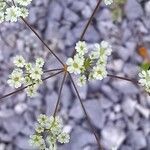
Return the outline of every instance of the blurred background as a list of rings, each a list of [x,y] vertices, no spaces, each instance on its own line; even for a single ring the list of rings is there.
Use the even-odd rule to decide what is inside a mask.
[[[150,97],[142,88],[129,82],[117,79],[113,79],[108,77],[102,81],[89,82],[86,86],[78,89],[93,125],[96,129],[97,133],[101,138],[101,142],[105,150],[150,150]],[[110,42],[113,48],[113,52],[108,64],[108,72],[115,75],[138,79],[139,65],[145,61],[149,61],[150,39],[150,1],[146,0],[127,0],[118,5],[107,6],[102,2],[100,7],[87,31],[84,40],[89,43],[95,43],[104,40]],[[85,25],[96,5],[97,0],[33,0],[27,20],[61,59],[64,63],[67,58],[72,55],[75,44],[78,40]],[[34,150],[28,143],[29,137],[33,132],[37,116],[42,113],[49,115],[53,113],[56,103],[61,80],[63,76],[59,75],[44,82],[40,87],[38,96],[34,98],[27,97],[25,92],[21,92],[0,101],[0,150]],[[4,95],[14,90],[8,86],[7,82],[8,76],[13,69],[12,59],[15,55],[20,54],[24,56],[28,61],[33,61],[38,55],[45,59],[45,64],[44,69],[52,69],[60,66],[55,58],[49,52],[29,29],[20,21],[16,23],[6,23],[0,24],[0,96]],[[63,89],[60,108],[58,113],[64,120],[65,129],[69,131],[71,135],[71,139],[69,144],[59,145],[58,150],[97,150],[96,141],[88,125],[79,102],[68,78]]]

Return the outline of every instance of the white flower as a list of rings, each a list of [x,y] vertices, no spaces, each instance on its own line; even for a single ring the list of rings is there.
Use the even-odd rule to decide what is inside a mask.
[[[33,135],[31,136],[30,137],[30,141],[31,145],[38,147],[39,147],[44,144],[44,141],[41,135]]]
[[[4,22],[5,17],[3,12],[0,12],[0,23]]]
[[[6,3],[1,1],[0,2],[0,11],[4,9],[6,7]]]
[[[34,84],[35,85],[29,86],[27,87],[26,90],[27,95],[31,97],[35,97],[37,94],[38,85]]]
[[[22,56],[18,55],[19,56],[14,57],[13,63],[18,67],[23,68],[25,64],[25,60]]]
[[[113,2],[113,0],[104,0],[104,3],[107,5],[111,5]]]
[[[66,63],[68,66],[67,70],[71,73],[78,74],[82,73],[81,72],[82,67],[84,63],[84,58],[80,57],[78,55],[74,56],[74,59],[70,58],[69,57]]]
[[[25,63],[25,68],[27,71],[27,72],[31,71],[32,67],[32,64],[30,63]]]
[[[5,17],[6,21],[15,22],[16,22],[19,16],[20,16],[20,12],[18,7],[12,6],[10,8],[9,6],[6,10],[6,16]]]
[[[32,0],[16,0],[16,2],[23,6],[26,6],[30,4]]]
[[[75,49],[78,54],[82,56],[87,52],[87,46],[85,42],[83,41],[78,41],[80,42],[76,43]]]
[[[97,66],[93,68],[93,78],[99,80],[101,80],[107,76],[107,72],[105,66]]]
[[[26,18],[28,15],[29,14],[28,9],[21,7],[23,8],[19,8],[20,14],[21,17]]]
[[[79,77],[77,83],[78,86],[82,86],[86,84],[86,77],[87,76],[83,75]]]
[[[102,41],[100,44],[101,47],[106,50],[105,54],[108,56],[111,55],[112,49],[110,44],[106,41]]]
[[[43,58],[37,58],[36,61],[36,66],[39,67],[43,67],[44,63],[44,62]]]
[[[64,132],[62,132],[58,137],[58,141],[61,143],[69,143],[70,138],[69,134],[68,134]]]
[[[15,69],[9,77],[9,80],[7,81],[10,86],[13,87],[17,88],[21,87],[22,83],[23,83],[24,79],[22,76],[22,70],[18,69],[16,69],[16,71]]]
[[[139,78],[139,83],[143,86],[148,89],[149,88],[150,90],[150,70],[144,71],[143,69],[141,73],[139,73],[140,80]]]
[[[30,76],[32,79],[37,80],[41,80],[41,77],[43,73],[42,68],[38,67],[35,67],[31,69],[30,74],[31,72]]]

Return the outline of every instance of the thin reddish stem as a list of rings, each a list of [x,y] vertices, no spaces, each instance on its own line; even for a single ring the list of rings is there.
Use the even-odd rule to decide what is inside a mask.
[[[91,123],[91,121],[85,108],[79,93],[76,86],[70,73],[69,72],[70,79],[75,90],[78,98],[80,102],[81,106],[86,117],[92,131],[94,135],[96,140],[99,147],[99,150],[102,150],[102,146],[101,146],[99,137],[98,137],[96,132],[94,128]]]
[[[65,72],[61,85],[60,84],[60,89],[57,102],[56,105],[53,116],[55,117],[60,103],[61,95],[64,83],[66,78],[67,72]]]
[[[87,30],[94,17],[94,16],[96,13],[99,7],[102,0],[98,0],[98,2],[93,12],[90,17],[83,30],[79,39],[79,41],[82,41]],[[75,51],[74,49],[72,57],[75,55]]]
[[[131,79],[124,77],[114,75],[110,74],[107,74],[108,77],[115,78],[128,81],[134,83],[134,84],[138,84],[138,81],[133,79]]]
[[[22,20],[31,30],[38,38],[45,46],[55,57],[64,67],[64,64],[60,59],[51,49],[43,40],[39,35],[27,21],[22,17],[20,17]]]

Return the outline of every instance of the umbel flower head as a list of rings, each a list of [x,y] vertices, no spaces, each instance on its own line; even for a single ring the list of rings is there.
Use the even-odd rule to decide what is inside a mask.
[[[14,0],[14,4],[12,0],[6,0],[7,2],[7,4],[4,0],[0,0],[0,23],[4,22],[5,21],[15,22],[17,21],[19,17],[23,17],[23,18],[27,17],[29,13],[27,8],[26,7],[30,4],[32,0]]]
[[[74,57],[75,58],[68,58],[66,63],[68,66],[67,68],[68,72],[73,73],[78,76],[77,84],[80,86],[85,85],[87,80],[101,80],[107,76],[107,73],[106,68],[108,56],[110,56],[112,51],[111,47],[108,42],[104,41],[103,40],[100,44],[96,43],[89,46],[83,41],[79,41],[76,45],[75,47],[76,53]]]
[[[70,138],[69,134],[63,131],[63,124],[61,118],[58,116],[55,117],[51,116],[49,117],[45,115],[41,114],[38,118],[38,122],[36,126],[35,132],[30,138],[30,142],[32,145],[33,146],[42,150],[47,150],[45,149],[52,150],[56,150],[57,148],[56,143],[59,142],[63,144],[64,143],[68,143],[70,139]]]
[[[142,70],[139,74],[140,79],[139,80],[139,84],[140,82],[141,86],[143,86],[145,90],[149,93],[150,93],[150,70]]]
[[[35,64],[27,63],[23,57],[19,55],[15,57],[14,56],[13,62],[16,67],[13,71],[9,77],[8,82],[8,83],[11,87],[18,88],[22,86],[22,85],[29,86],[26,88],[26,92],[28,96],[35,96],[37,92],[37,90],[39,86],[42,82],[41,78],[43,73],[42,68],[44,64],[44,60],[41,58],[37,58]]]

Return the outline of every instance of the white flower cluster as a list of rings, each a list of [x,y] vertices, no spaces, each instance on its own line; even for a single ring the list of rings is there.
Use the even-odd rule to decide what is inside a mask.
[[[17,21],[19,17],[23,17],[23,18],[27,17],[29,13],[27,8],[26,7],[30,4],[32,0],[14,0],[14,4],[12,0],[6,0],[6,3],[4,0],[0,0],[0,23],[4,22],[5,21],[15,22]]]
[[[143,86],[145,90],[149,93],[150,93],[150,70],[142,70],[139,74],[140,79],[139,80],[139,84],[140,82],[141,86]]]
[[[113,0],[104,0],[105,5],[111,5],[113,2]]]
[[[77,82],[79,86],[81,86],[85,84],[87,80],[101,80],[107,76],[106,66],[107,64],[107,59],[110,54],[111,56],[111,51],[112,51],[111,47],[108,42],[104,41],[103,41],[99,44],[94,44],[89,47],[87,45],[84,41],[79,41],[76,45],[75,49],[76,51],[76,56],[75,54],[74,58],[68,58],[68,59],[66,63],[68,66],[67,70],[69,71],[67,72],[73,73],[77,75],[79,75],[78,82]]]
[[[55,150],[57,149],[56,144],[57,142],[64,143],[68,143],[70,139],[70,138],[69,134],[63,131],[63,126],[62,119],[58,116],[55,117],[55,118],[52,116],[49,117],[45,115],[41,114],[38,118],[38,123],[36,127],[35,132],[30,138],[30,144],[31,142],[32,146],[37,147],[41,150]]]
[[[41,77],[43,73],[42,68],[44,64],[44,60],[41,58],[37,58],[35,64],[27,63],[23,57],[18,55],[18,56],[15,57],[13,61],[14,65],[18,68],[15,68],[9,77],[8,82],[8,83],[11,87],[18,88],[23,84],[26,86],[28,86],[26,89],[27,95],[33,97],[31,96],[35,96],[35,95],[40,83],[42,82]]]

